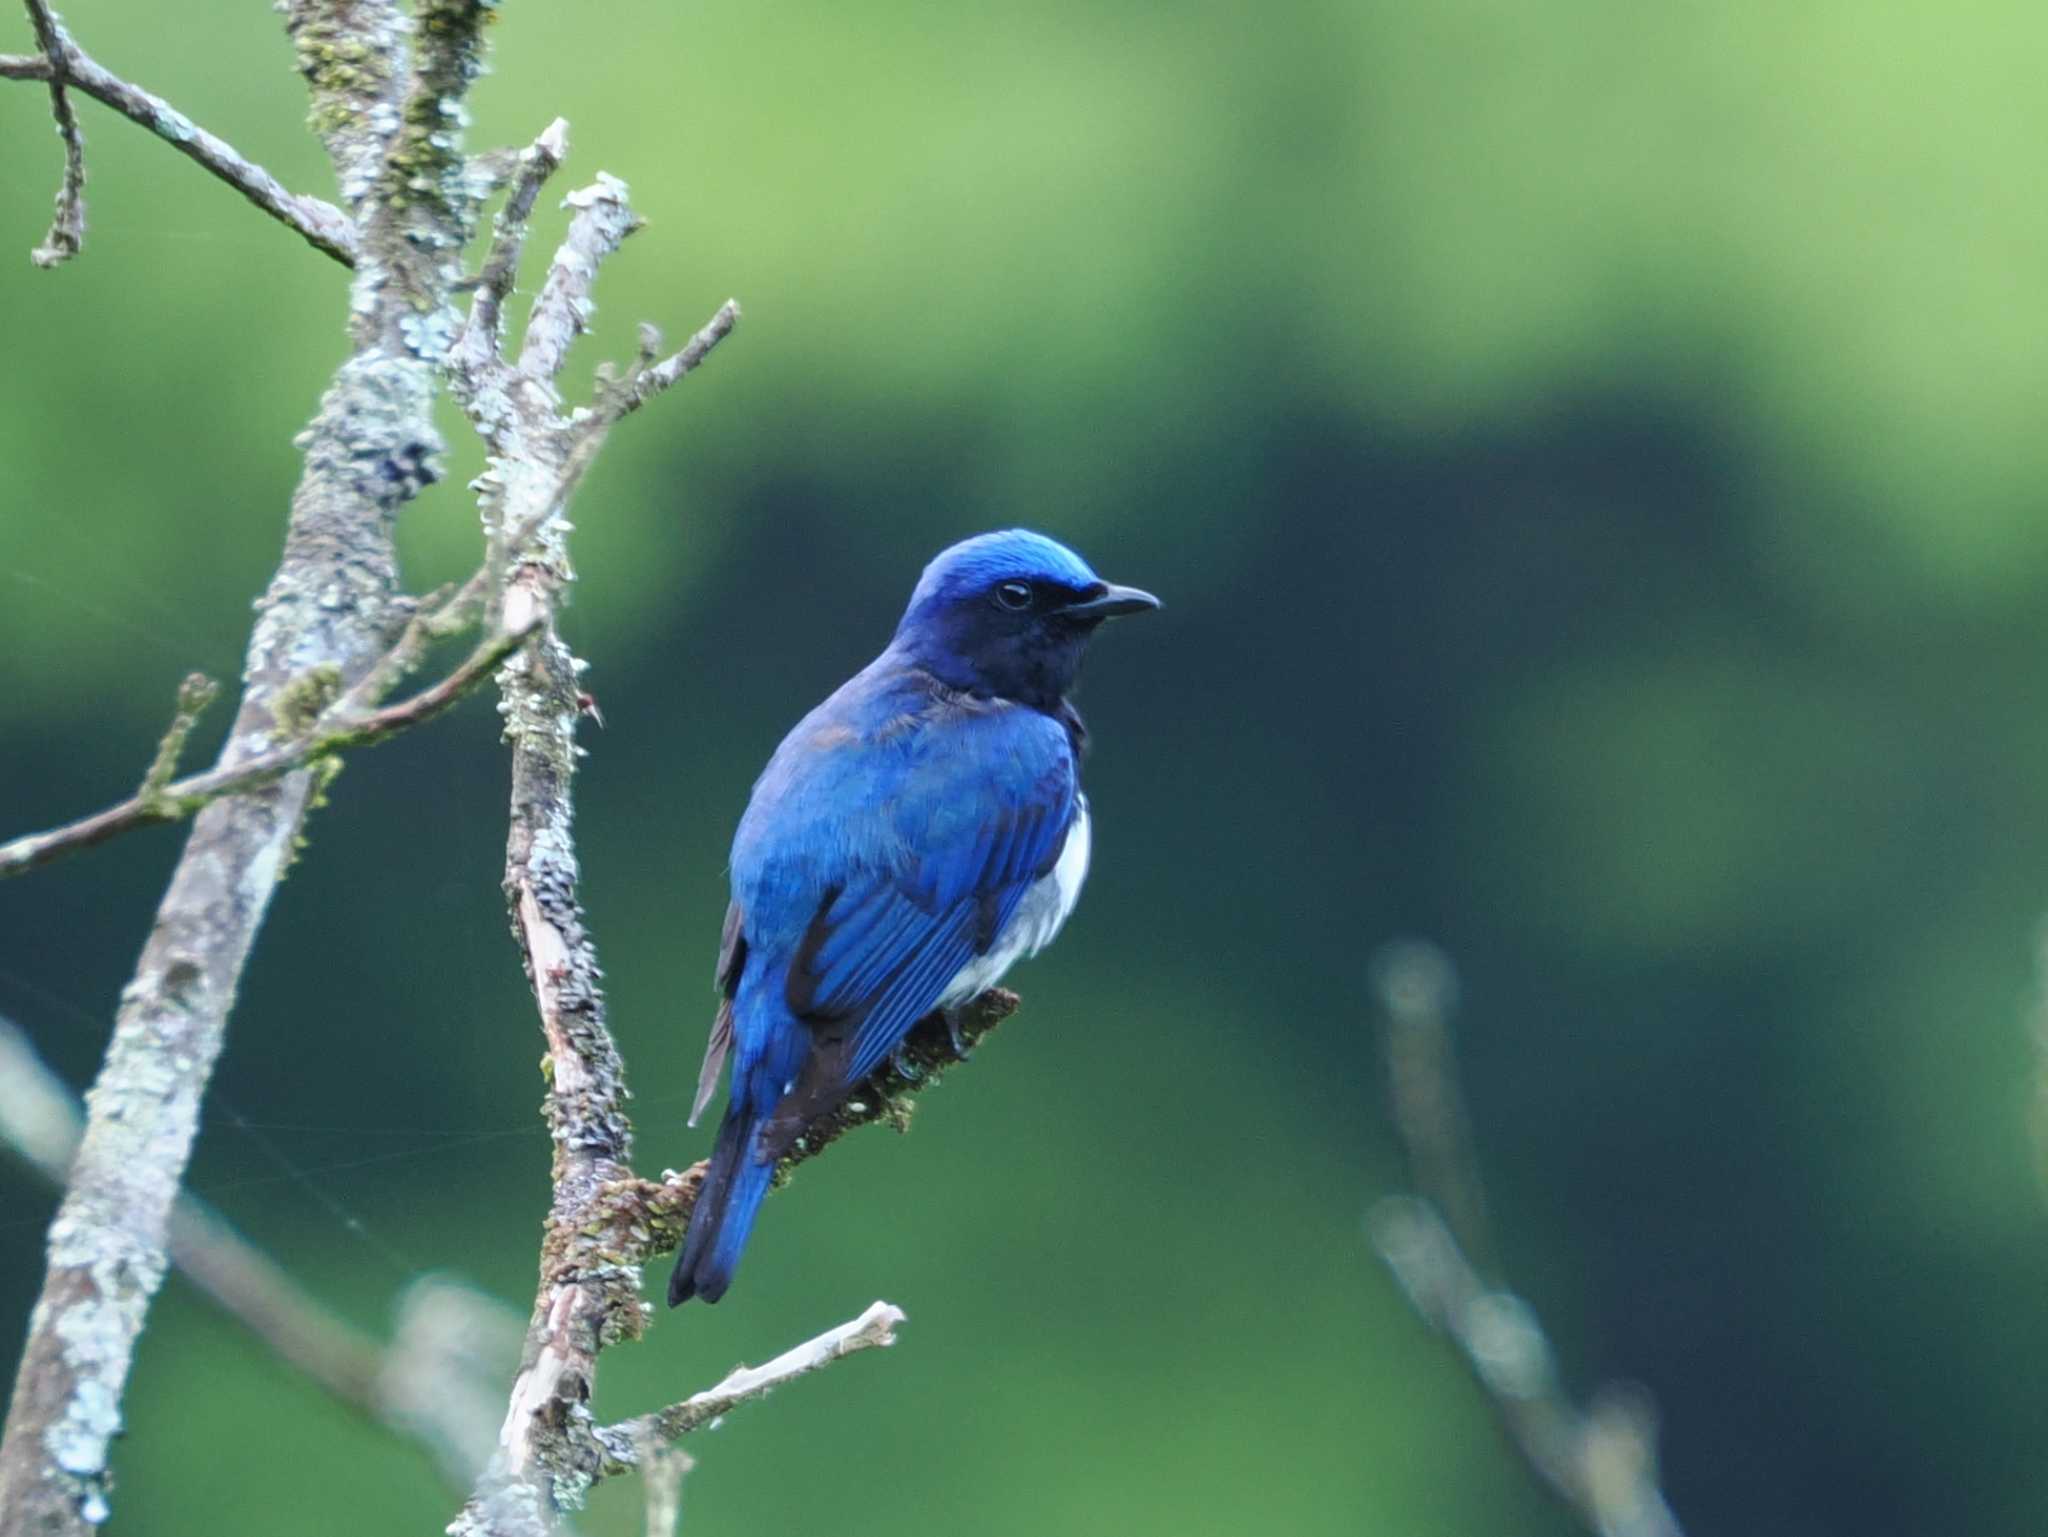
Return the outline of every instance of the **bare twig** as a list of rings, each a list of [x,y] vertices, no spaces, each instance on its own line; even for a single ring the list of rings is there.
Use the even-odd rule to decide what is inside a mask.
[[[45,0],[26,0],[26,8],[41,52],[50,67],[49,87],[53,116],[66,154],[52,225],[43,243],[30,254],[38,267],[52,268],[81,251],[85,228],[84,188],[86,176],[83,136],[67,91],[67,38]]]
[[[648,1443],[640,1448],[638,1465],[645,1497],[645,1537],[675,1537],[681,1514],[681,1491],[684,1480],[694,1468],[694,1460],[679,1447]]]
[[[716,345],[732,332],[742,314],[737,299],[729,299],[681,350],[658,362],[646,360],[643,347],[643,362],[622,385],[615,388],[603,411],[606,422],[613,422],[637,410],[656,395],[672,387],[702,363]]]
[[[557,117],[520,155],[505,206],[497,215],[493,242],[479,277],[468,318],[455,353],[458,366],[475,371],[493,362],[502,343],[502,306],[515,281],[531,212],[544,183],[559,167],[568,153],[568,123]]]
[[[483,681],[526,639],[527,630],[514,630],[487,639],[441,681],[399,703],[362,714],[349,706],[362,702],[353,692],[316,716],[309,729],[267,752],[164,784],[154,780],[179,729],[175,722],[141,791],[121,803],[69,824],[0,844],[0,879],[19,875],[136,828],[183,820],[222,798],[256,789],[347,749],[376,745],[406,730],[432,720]]]
[[[566,507],[604,445],[611,425],[639,404],[618,407],[601,397],[597,407],[579,411],[553,429],[567,442],[552,486],[537,501],[537,507],[507,533],[501,528],[496,514],[486,515],[491,535],[486,567],[471,579],[471,587],[495,601],[505,592],[504,567],[511,551],[526,549]],[[674,378],[678,380],[705,360],[711,348],[733,332],[741,313],[737,300],[728,300],[683,351],[668,361],[677,366]],[[518,388],[517,375],[488,365],[474,374],[494,379],[497,389]],[[465,331],[465,342],[475,332]]]
[[[601,377],[598,404],[534,429],[556,439],[552,456],[560,461],[551,488],[532,499],[535,508],[508,532],[502,525],[503,510],[493,493],[504,484],[496,465],[486,479],[487,566],[472,583],[483,577],[488,613],[500,619],[493,607],[507,590],[504,575],[510,552],[527,549],[568,504],[605,443],[611,426],[657,390],[650,388],[630,404],[620,404],[621,392],[632,387],[610,385]],[[511,418],[510,397],[521,390],[541,387],[545,381],[530,380],[520,371],[470,353],[458,389],[487,440],[494,442]],[[728,300],[685,349],[661,366],[674,368],[671,384],[702,363],[717,343],[733,332],[741,313],[737,300]],[[460,350],[467,353],[481,335],[474,307]],[[524,438],[515,427],[509,439],[516,451],[497,456],[508,463],[520,462]],[[643,337],[660,334],[651,327],[643,327]]]
[[[1683,1537],[1657,1482],[1655,1408],[1644,1389],[1625,1384],[1604,1385],[1584,1412],[1570,1402],[1558,1381],[1553,1352],[1538,1317],[1523,1299],[1483,1278],[1466,1253],[1486,1246],[1485,1203],[1467,1136],[1467,1118],[1447,1034],[1455,995],[1455,975],[1447,958],[1432,946],[1411,942],[1387,948],[1372,966],[1388,1022],[1388,1048],[1395,1121],[1422,1195],[1387,1197],[1374,1208],[1367,1221],[1376,1249],[1418,1316],[1451,1344],[1487,1398],[1516,1453],[1544,1487],[1600,1537]],[[1456,1212],[1457,1232],[1438,1212]]]
[[[1372,977],[1385,1014],[1385,1038],[1391,1106],[1397,1131],[1410,1159],[1418,1192],[1442,1212],[1461,1245],[1482,1264],[1490,1261],[1487,1213],[1475,1154],[1471,1146],[1469,1117],[1457,1079],[1450,1023],[1457,1001],[1457,979],[1447,957],[1433,945],[1411,942],[1386,946],[1372,960]]]
[[[290,192],[271,175],[220,138],[197,125],[158,96],[113,74],[60,33],[61,50],[45,57],[0,56],[0,78],[50,81],[53,95],[62,88],[53,58],[61,60],[61,83],[87,95],[154,134],[247,198],[250,202],[306,239],[312,246],[349,267],[356,261],[357,235],[351,220],[339,209],[319,199]],[[67,187],[71,179],[70,161],[76,151],[72,138],[67,137]],[[82,160],[77,171],[80,184],[83,180]]]
[[[907,1320],[903,1311],[892,1304],[878,1300],[857,1317],[757,1367],[740,1367],[712,1388],[659,1411],[604,1428],[597,1434],[616,1459],[604,1468],[605,1473],[621,1472],[639,1464],[647,1446],[671,1443],[731,1411],[739,1405],[763,1397],[777,1387],[866,1349],[891,1347],[895,1342],[895,1327]]]

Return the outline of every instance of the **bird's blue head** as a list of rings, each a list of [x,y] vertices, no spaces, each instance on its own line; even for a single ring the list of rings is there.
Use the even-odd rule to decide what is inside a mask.
[[[1106,618],[1157,609],[1159,601],[1147,592],[1103,582],[1077,553],[1047,536],[1020,529],[978,535],[944,550],[925,567],[892,644],[949,685],[974,694],[1007,698],[1042,709],[1053,710],[1075,682],[1088,641]]]

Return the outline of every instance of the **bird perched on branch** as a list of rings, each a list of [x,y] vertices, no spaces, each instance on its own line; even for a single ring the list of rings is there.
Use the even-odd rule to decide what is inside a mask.
[[[888,648],[792,729],[757,782],[731,849],[731,892],[716,973],[723,999],[711,1034],[691,1125],[709,1102],[727,1055],[733,1060],[728,1105],[668,1291],[669,1303],[718,1299],[728,1288],[777,1162],[812,1121],[837,1106],[898,1047],[920,1018],[963,1005],[1053,938],[1074,906],[1090,859],[1089,813],[1077,774],[1085,730],[1069,699],[1087,645],[1102,621],[1159,607],[1150,593],[1106,583],[1072,550],[1037,533],[1017,530],[980,535],[946,549],[926,567]]]

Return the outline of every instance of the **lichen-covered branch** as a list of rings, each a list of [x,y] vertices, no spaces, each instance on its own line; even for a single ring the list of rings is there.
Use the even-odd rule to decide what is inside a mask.
[[[315,669],[305,674],[281,700],[286,727],[297,725],[280,745],[248,758],[174,781],[158,773],[175,767],[175,749],[190,728],[191,717],[181,710],[138,794],[105,810],[57,828],[0,843],[0,879],[17,876],[136,828],[184,820],[220,799],[266,785],[293,771],[329,762],[345,750],[375,745],[435,718],[484,681],[525,638],[523,630],[491,635],[445,678],[405,700],[382,709],[362,710],[361,686],[321,709],[321,692],[335,688],[339,675],[334,669]],[[391,674],[382,657],[365,672],[364,681]]]
[[[1485,1203],[1467,1133],[1467,1118],[1450,1044],[1448,1024],[1457,986],[1449,961],[1432,946],[1411,942],[1391,947],[1376,958],[1373,970],[1386,1020],[1393,1117],[1421,1194],[1386,1197],[1372,1211],[1367,1222],[1375,1248],[1417,1315],[1449,1343],[1484,1393],[1516,1454],[1543,1487],[1600,1537],[1684,1537],[1658,1483],[1655,1407],[1646,1391],[1630,1384],[1606,1384],[1584,1411],[1570,1401],[1560,1384],[1550,1343],[1533,1308],[1505,1287],[1484,1277],[1469,1255],[1486,1253]]]
[[[50,67],[49,88],[53,117],[64,148],[64,163],[52,224],[43,244],[32,251],[32,259],[38,267],[50,268],[68,260],[82,249],[85,227],[84,189],[86,174],[83,136],[68,94],[67,38],[45,0],[26,0],[26,8],[43,57]]]
[[[108,1515],[108,1458],[136,1342],[165,1271],[170,1222],[243,966],[320,783],[315,771],[300,767],[266,783],[211,802],[198,813],[116,1016],[112,1041],[88,1100],[88,1122],[49,1241],[46,1277],[31,1322],[0,1449],[0,1537],[81,1537]],[[329,676],[343,693],[364,677],[402,634],[411,615],[399,595],[393,528],[400,510],[436,475],[433,396],[451,325],[454,261],[474,213],[455,205],[392,207],[370,195],[399,174],[390,165],[365,181],[364,163],[384,161],[397,133],[382,111],[406,59],[406,20],[394,6],[369,0],[291,0],[286,13],[360,240],[348,307],[354,344],[298,443],[305,456],[280,559],[248,641],[241,706],[217,767],[232,772],[289,744],[303,726],[300,679]],[[452,122],[442,152],[460,153]]]
[[[410,310],[408,341],[437,362],[452,341],[458,318],[449,301],[460,275],[460,258],[472,235],[480,196],[462,149],[466,93],[482,70],[484,25],[496,7],[496,0],[415,0],[410,19],[414,53],[370,202],[365,244],[372,248],[397,302]]]
[[[309,125],[322,142],[334,166],[345,207],[359,213],[370,198],[398,124],[398,100],[407,72],[409,23],[396,0],[282,0],[286,32],[293,45],[298,69],[307,83],[310,100]]]
[[[170,1233],[171,1260],[206,1294],[334,1396],[360,1410],[370,1410],[382,1353],[373,1344],[316,1304],[201,1201],[181,1193],[173,1210]],[[0,1145],[8,1146],[53,1184],[63,1187],[82,1132],[82,1116],[71,1092],[46,1066],[17,1026],[0,1018]]]
[[[559,374],[574,341],[586,330],[596,306],[589,292],[596,267],[642,226],[630,207],[625,183],[601,171],[595,183],[569,193],[564,204],[575,211],[569,234],[558,249],[533,304],[517,368],[525,377],[537,381],[551,380]]]
[[[557,117],[517,158],[506,203],[495,218],[493,242],[478,279],[471,309],[455,351],[454,365],[464,379],[480,375],[496,362],[503,345],[502,309],[516,279],[530,217],[542,186],[556,171],[568,154],[568,123]]]
[[[339,209],[315,197],[292,193],[265,170],[157,96],[112,73],[60,32],[60,51],[42,57],[0,56],[0,78],[50,81],[54,93],[63,84],[98,101],[147,130],[233,188],[260,209],[299,234],[314,247],[349,267],[355,260],[356,234],[352,221]],[[67,135],[67,188],[71,183],[75,158],[77,185],[83,185],[82,149]],[[82,239],[83,219],[81,203],[75,232]],[[55,228],[45,250],[59,243]],[[59,225],[65,223],[60,193]],[[52,265],[37,252],[38,265]],[[75,242],[62,254],[76,252]]]
[[[609,1031],[596,955],[578,899],[572,788],[583,699],[579,663],[554,627],[555,606],[573,576],[567,553],[566,485],[583,434],[579,423],[559,413],[553,381],[591,309],[589,288],[598,267],[636,226],[622,183],[604,176],[569,197],[576,214],[538,297],[517,366],[500,354],[496,309],[510,283],[509,271],[493,273],[474,299],[453,386],[490,453],[482,488],[486,519],[508,572],[500,623],[531,625],[534,638],[500,670],[501,708],[512,759],[512,789],[504,890],[546,1043],[546,1114],[554,1140],[551,1200],[534,1311],[492,1468],[451,1531],[505,1534],[546,1531],[597,1476],[604,1460],[587,1407],[600,1348],[645,1326],[636,1264],[608,1259],[579,1241],[605,1189],[631,1179],[623,1065]],[[536,188],[552,167],[561,134],[551,126],[526,173]],[[500,229],[497,253],[516,254],[524,212],[514,204]]]

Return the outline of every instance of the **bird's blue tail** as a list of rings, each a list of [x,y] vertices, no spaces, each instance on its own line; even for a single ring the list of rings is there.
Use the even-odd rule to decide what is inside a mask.
[[[774,1160],[760,1158],[759,1121],[736,1104],[728,1107],[668,1290],[668,1302],[672,1308],[693,1297],[715,1303],[728,1288],[773,1175]]]

